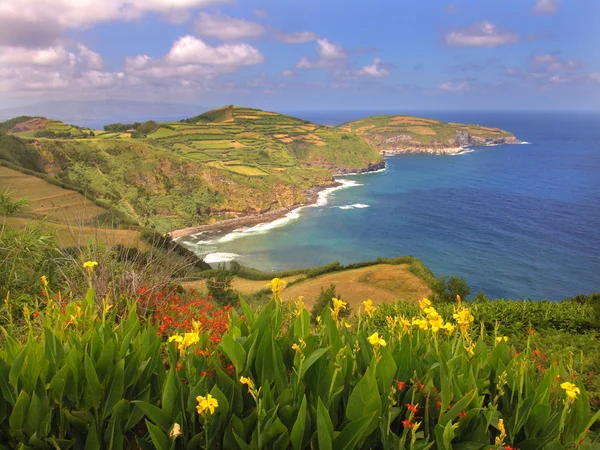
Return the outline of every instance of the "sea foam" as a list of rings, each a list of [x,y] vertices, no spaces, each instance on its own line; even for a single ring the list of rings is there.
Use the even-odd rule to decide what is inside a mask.
[[[343,210],[358,209],[368,208],[371,205],[357,203],[356,204],[352,204],[348,205],[340,206],[338,208]]]
[[[216,253],[211,253],[207,255],[203,258],[206,263],[210,264],[224,262],[229,262],[235,260],[239,255],[234,253],[222,252],[214,252]]]

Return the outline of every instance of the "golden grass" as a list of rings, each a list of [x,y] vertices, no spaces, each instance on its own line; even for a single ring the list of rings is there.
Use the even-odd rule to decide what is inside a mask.
[[[232,283],[233,288],[244,295],[249,295],[257,292],[267,287],[268,281],[263,280],[261,281],[250,280],[238,277],[234,277]],[[200,280],[198,281],[186,282],[182,283],[182,286],[187,289],[194,289],[200,291],[206,291],[206,280]],[[288,283],[293,281],[302,276],[303,275],[296,275],[283,278]]]
[[[88,226],[72,226],[64,224],[48,222],[41,222],[43,227],[50,233],[55,233],[57,244],[61,247],[68,247],[93,243],[101,242],[109,246],[113,246],[119,244],[130,247],[136,247],[145,250],[149,247],[145,241],[141,240],[139,232],[135,230],[124,230],[99,228]],[[37,221],[24,218],[9,217],[6,223],[10,226],[17,228],[23,228],[28,225],[31,225]]]
[[[429,119],[411,117],[403,116],[395,116],[389,120],[388,125],[427,125],[433,124],[438,122],[437,121]]]
[[[282,296],[286,300],[294,301],[300,296],[304,296],[304,301],[309,310],[313,307],[322,287],[326,289],[332,284],[336,284],[336,291],[341,295],[342,299],[350,304],[355,312],[363,301],[370,298],[376,304],[401,300],[415,302],[431,294],[431,291],[425,282],[409,271],[409,265],[399,265],[379,264],[372,266],[328,274],[312,279],[300,282],[284,290]]]
[[[0,189],[4,190],[8,189],[14,198],[27,197],[29,202],[25,212],[39,218],[46,217],[52,221],[62,223],[84,223],[107,210],[96,205],[77,192],[59,187],[49,183],[42,179],[31,175],[27,175],[5,167],[0,167]]]
[[[407,132],[408,131],[416,134],[425,135],[435,135],[437,134],[432,128],[423,126],[412,126],[405,128]]]
[[[361,134],[368,131],[369,130],[375,128],[376,126],[372,124],[373,125],[368,125],[362,126],[356,129],[355,131],[357,134]]]

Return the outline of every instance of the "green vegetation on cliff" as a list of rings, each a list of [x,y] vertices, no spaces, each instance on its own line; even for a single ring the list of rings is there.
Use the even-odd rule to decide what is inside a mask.
[[[307,191],[314,187],[333,183],[332,174],[339,171],[365,170],[384,164],[381,155],[356,135],[275,113],[229,105],[181,122],[162,123],[150,122],[139,124],[134,132],[106,131],[93,132],[43,118],[24,117],[4,123],[3,127],[14,136],[1,135],[0,158],[15,168],[28,169],[77,189],[132,221],[164,232],[175,229],[247,214],[259,213],[289,207],[307,202]],[[41,133],[66,133],[57,138]]]

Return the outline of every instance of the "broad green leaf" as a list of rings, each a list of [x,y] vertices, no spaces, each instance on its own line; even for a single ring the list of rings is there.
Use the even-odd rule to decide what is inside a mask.
[[[10,385],[12,385],[16,393],[18,390],[18,382],[21,371],[26,357],[28,353],[29,346],[27,343],[22,349],[13,362],[10,369],[9,376],[8,380]]]
[[[31,400],[29,395],[25,391],[21,391],[18,396],[14,407],[9,419],[9,425],[11,430],[18,431],[23,430],[24,426]]]
[[[297,415],[297,418],[292,428],[290,438],[292,446],[294,450],[301,450],[303,447],[303,441],[304,439],[307,415],[307,406],[306,395],[304,395],[300,408]]]
[[[302,379],[307,370],[320,358],[325,354],[326,354],[330,347],[325,348],[321,348],[314,351],[305,359],[299,371],[299,378]]]
[[[124,361],[122,358],[113,368],[111,376],[111,381],[106,393],[106,397],[102,405],[102,411],[101,418],[106,419],[112,412],[114,406],[122,399],[124,391]]]
[[[318,401],[317,414],[317,433],[319,448],[319,450],[332,450],[333,434],[333,425],[328,411],[326,407],[323,403],[319,397]]]
[[[84,360],[84,369],[86,381],[85,390],[85,399],[89,406],[93,406],[97,411],[100,406],[103,394],[103,389],[96,372],[94,365],[86,353]]]
[[[365,434],[367,428],[372,421],[376,413],[372,413],[352,422],[348,423],[343,429],[335,438],[333,442],[333,447],[337,450],[351,450],[356,448],[357,444]]]
[[[87,436],[84,448],[84,450],[101,450],[101,443],[98,436],[97,428],[96,424],[94,420],[92,420]]]
[[[152,420],[155,423],[159,425],[161,429],[166,430],[172,425],[171,421],[171,417],[161,409],[156,406],[144,401],[133,401],[136,407],[142,410],[146,416]]]
[[[369,434],[377,428],[378,420],[382,410],[382,406],[380,394],[378,390],[376,379],[371,368],[369,368],[358,382],[350,394],[346,410],[346,416],[351,422],[362,418],[366,415],[375,414],[372,421],[367,430]]]
[[[241,344],[232,338],[229,333],[224,335],[221,341],[220,345],[224,352],[229,358],[232,362],[236,370],[236,374],[241,373],[244,368],[244,365],[246,361],[246,352]]]
[[[181,384],[173,366],[169,371],[166,379],[163,385],[162,392],[161,403],[162,409],[169,418],[171,423],[173,422],[176,410],[177,411],[176,407],[179,402],[179,388]]]
[[[169,439],[167,435],[157,426],[150,422],[151,421],[145,420],[146,424],[154,447],[158,450],[169,450]]]

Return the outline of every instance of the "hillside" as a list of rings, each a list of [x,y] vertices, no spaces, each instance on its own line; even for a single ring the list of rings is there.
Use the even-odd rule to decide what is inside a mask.
[[[45,137],[39,133],[58,131],[58,122],[43,118],[23,117],[2,123],[0,127],[13,135],[0,134],[0,158],[18,167],[29,169],[78,189],[131,221],[165,232],[175,229],[292,207],[313,200],[316,187],[334,184],[332,175],[339,172],[368,170],[383,167],[383,157],[355,134],[274,113],[240,107],[228,106],[179,122],[140,124],[134,132],[112,132],[83,130],[60,123],[66,137]],[[83,133],[80,137],[74,136],[76,131]]]
[[[423,153],[446,154],[460,153],[465,146],[480,145],[515,144],[520,143],[513,134],[500,129],[481,126],[442,122],[436,120],[400,115],[385,115],[381,116],[373,116],[339,125],[338,129],[348,132],[353,132],[364,138],[367,143],[376,148],[384,155],[404,153]]]
[[[20,116],[0,123],[0,131],[22,137],[66,138],[83,138],[95,135],[91,130],[76,126],[67,124],[61,121],[48,119],[48,118],[36,116]]]

